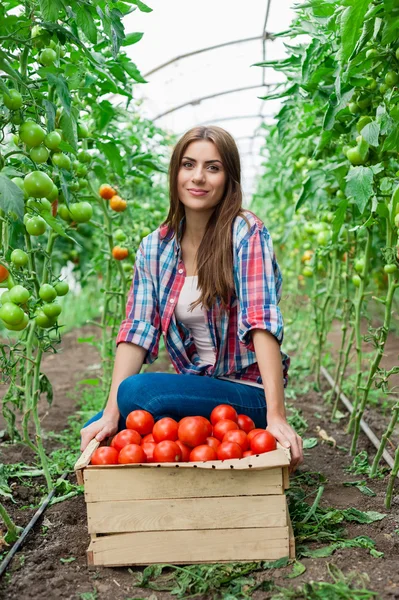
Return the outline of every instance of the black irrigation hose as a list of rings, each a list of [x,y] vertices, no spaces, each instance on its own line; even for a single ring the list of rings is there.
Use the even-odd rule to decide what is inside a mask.
[[[0,565],[0,577],[3,575],[12,559],[16,553],[22,546],[26,538],[30,531],[46,509],[54,495],[55,491],[55,487],[48,495],[43,502],[23,531],[21,535],[10,551]],[[70,472],[66,471],[60,477],[57,481],[60,481],[65,479]]]

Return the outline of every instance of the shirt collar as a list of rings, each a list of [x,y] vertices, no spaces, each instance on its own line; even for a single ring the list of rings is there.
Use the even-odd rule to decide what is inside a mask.
[[[185,215],[184,214],[180,221],[178,228],[178,234],[174,238],[174,246],[175,256],[179,255],[181,248],[181,241],[183,230],[184,223],[185,219]],[[168,229],[167,225],[162,225],[160,228],[160,235],[162,239],[168,240],[171,238],[172,232]]]

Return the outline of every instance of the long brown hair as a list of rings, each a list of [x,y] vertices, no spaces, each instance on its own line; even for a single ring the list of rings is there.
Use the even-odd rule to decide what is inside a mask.
[[[189,144],[198,140],[207,140],[213,142],[220,154],[226,174],[226,182],[224,194],[221,200],[214,210],[207,224],[206,230],[196,255],[198,275],[198,286],[201,292],[198,300],[190,304],[190,310],[201,303],[208,311],[214,304],[218,296],[221,300],[221,309],[226,310],[229,303],[230,294],[234,289],[233,268],[232,223],[239,214],[244,218],[250,229],[250,225],[244,214],[242,204],[241,169],[239,153],[234,138],[225,130],[216,126],[198,126],[187,131],[177,143],[173,151],[169,167],[169,182],[170,206],[168,215],[164,223],[177,235],[179,224],[185,213],[184,205],[180,200],[178,194],[178,174],[183,156]]]

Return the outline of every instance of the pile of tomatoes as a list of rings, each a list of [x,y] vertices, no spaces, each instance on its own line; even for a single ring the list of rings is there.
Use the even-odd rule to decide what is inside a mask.
[[[272,434],[264,429],[258,429],[251,418],[243,414],[238,414],[232,405],[222,404],[214,408],[209,420],[201,416],[184,417],[178,422],[170,417],[164,417],[155,423],[152,415],[146,410],[133,410],[126,419],[126,428],[115,435],[109,446],[101,446],[92,454],[91,465],[144,463],[195,462],[236,459],[259,454],[276,449],[276,441]]]

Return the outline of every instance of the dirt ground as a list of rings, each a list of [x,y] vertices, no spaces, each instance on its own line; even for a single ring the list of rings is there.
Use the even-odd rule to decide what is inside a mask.
[[[366,534],[375,541],[377,550],[384,552],[384,558],[375,558],[365,549],[356,548],[339,550],[327,558],[301,558],[306,570],[304,574],[292,580],[286,578],[292,567],[259,573],[255,576],[261,579],[273,579],[279,586],[297,586],[308,581],[328,581],[327,564],[333,563],[346,574],[352,571],[367,574],[370,580],[366,587],[377,592],[379,598],[399,598],[399,573],[398,566],[399,536],[397,531],[399,527],[399,484],[390,511],[384,509],[384,500],[387,478],[375,480],[368,484],[377,495],[373,497],[364,496],[356,487],[343,487],[343,482],[359,480],[361,476],[348,474],[342,469],[351,464],[351,460],[339,446],[349,447],[350,439],[345,432],[346,418],[333,425],[329,420],[329,410],[325,405],[321,394],[329,388],[324,382],[321,393],[312,390],[297,399],[295,403],[310,426],[305,437],[317,437],[317,426],[323,427],[337,442],[336,448],[321,441],[313,448],[305,451],[305,463],[299,468],[299,474],[321,472],[327,479],[321,502],[323,507],[348,508],[353,507],[365,511],[378,511],[387,515],[383,520],[367,525],[349,523],[346,528],[348,538]],[[127,568],[87,568],[86,552],[89,542],[86,524],[86,510],[83,496],[78,496],[49,508],[29,535],[23,548],[16,556],[0,584],[0,598],[10,600],[75,600],[82,597],[88,600],[125,600],[152,596],[152,600],[168,600],[176,597],[164,592],[153,593],[150,589],[140,589],[133,586],[133,575]],[[93,328],[86,327],[65,335],[59,354],[45,357],[44,370],[54,384],[54,402],[50,410],[43,404],[41,413],[44,428],[49,431],[61,431],[67,425],[67,417],[74,412],[74,401],[71,397],[76,381],[85,377],[92,377],[99,365],[99,356],[92,346],[76,343],[79,336],[88,337],[94,333]],[[20,485],[14,490],[17,503],[11,510],[18,525],[25,526],[34,511],[17,509],[33,499],[31,490]],[[2,444],[0,462],[7,463],[22,460],[29,461],[29,453],[21,447],[8,447]],[[166,371],[169,363],[159,359],[148,370]],[[257,591],[252,595],[255,600],[269,598],[268,593]],[[372,451],[367,440],[362,437],[358,448]],[[394,359],[398,346],[392,349]],[[132,568],[133,574],[141,569]]]

